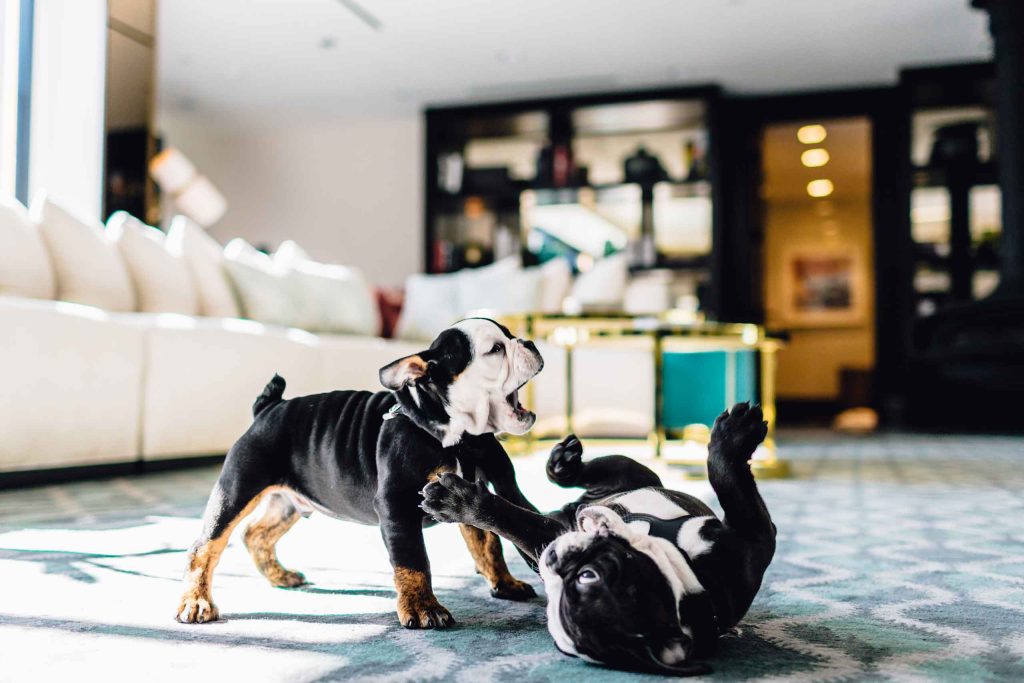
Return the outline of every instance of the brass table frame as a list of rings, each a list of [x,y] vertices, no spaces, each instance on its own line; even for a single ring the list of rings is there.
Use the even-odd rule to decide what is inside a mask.
[[[652,431],[644,438],[651,446],[654,457],[662,459],[667,442],[695,443],[706,448],[708,433],[706,429],[684,429],[680,439],[669,433],[664,425],[663,380],[664,351],[675,346],[685,346],[689,349],[723,350],[727,351],[756,350],[760,359],[759,394],[769,432],[760,453],[751,463],[758,477],[786,477],[789,472],[788,464],[777,457],[774,436],[776,417],[775,393],[776,353],[782,345],[781,341],[767,335],[762,327],[752,324],[716,323],[687,319],[676,311],[657,316],[635,316],[623,314],[593,314],[571,315],[531,314],[503,317],[502,321],[520,336],[553,344],[564,349],[566,354],[566,394],[565,405],[566,433],[572,433],[574,416],[573,355],[576,346],[595,339],[647,338],[651,340],[654,372],[654,415]],[[665,457],[665,463],[684,466],[684,472],[703,477],[707,459],[699,457]],[[521,449],[531,451],[540,443],[551,440],[528,435],[510,440]],[[637,442],[637,438],[595,438],[588,441],[606,444]],[[529,408],[534,404],[532,383],[525,388],[525,403]],[[735,372],[735,355],[727,354],[727,371]],[[726,403],[733,403],[727,389]]]

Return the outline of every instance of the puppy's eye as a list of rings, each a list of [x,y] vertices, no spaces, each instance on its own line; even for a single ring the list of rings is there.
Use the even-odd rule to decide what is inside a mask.
[[[577,582],[582,585],[592,584],[600,581],[600,577],[598,573],[589,567],[582,570],[577,576]]]
[[[499,353],[504,352],[504,345],[497,341],[492,348],[487,352],[487,355],[490,355]]]

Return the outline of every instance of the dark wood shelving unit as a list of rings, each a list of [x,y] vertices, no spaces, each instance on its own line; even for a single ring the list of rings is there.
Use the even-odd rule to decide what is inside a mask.
[[[632,268],[668,268],[680,271],[699,271],[708,303],[714,300],[725,256],[720,248],[722,227],[718,119],[721,94],[717,85],[618,93],[605,93],[448,107],[431,107],[426,110],[426,155],[424,213],[424,272],[436,273],[485,264],[494,259],[495,235],[482,234],[472,246],[474,261],[463,258],[449,233],[476,216],[480,222],[473,231],[504,230],[519,241],[519,251],[528,265],[535,258],[526,246],[527,231],[520,221],[524,193],[532,193],[537,201],[573,203],[580,194],[597,196],[618,191],[635,193],[642,198],[637,210],[641,216],[653,215],[653,189],[656,184],[672,188],[672,198],[706,197],[710,204],[710,253],[657,253],[655,260]],[[603,149],[606,144],[622,155],[624,141],[633,135],[639,141],[650,138],[692,140],[700,152],[692,165],[702,169],[698,178],[689,178],[682,141],[674,159],[658,158],[668,172],[643,183],[624,174],[618,180],[605,177],[579,177],[579,164],[573,169],[573,175],[558,182],[551,164],[537,160],[530,174],[500,165],[472,168],[466,151],[474,141],[499,139],[554,155],[560,147],[575,157],[577,148]],[[444,159],[462,161],[462,182],[445,187]],[[641,222],[641,236],[654,241],[658,227]],[[606,176],[611,164],[600,164]],[[672,167],[681,167],[684,172],[671,173]]]

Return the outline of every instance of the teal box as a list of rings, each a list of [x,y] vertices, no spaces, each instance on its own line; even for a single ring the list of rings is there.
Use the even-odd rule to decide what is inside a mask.
[[[680,429],[690,424],[712,425],[716,417],[728,407],[737,402],[758,400],[757,361],[755,350],[729,350],[731,351],[671,352],[665,353],[663,359],[663,424],[668,429]]]

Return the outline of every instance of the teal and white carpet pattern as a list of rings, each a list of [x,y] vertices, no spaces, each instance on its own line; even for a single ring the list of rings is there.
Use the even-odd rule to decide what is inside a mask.
[[[186,627],[173,621],[186,549],[198,531],[198,519],[217,470],[209,468],[0,493],[0,680],[211,681],[575,681],[647,680],[651,677],[606,671],[556,653],[544,627],[544,598],[521,604],[493,600],[474,570],[457,529],[442,526],[426,532],[437,595],[460,622],[450,631],[407,631],[396,625],[393,588],[379,530],[315,517],[299,523],[278,545],[284,565],[306,572],[313,585],[291,590],[272,588],[259,576],[236,537],[225,553],[213,585],[223,621]],[[760,485],[780,531],[778,553],[739,636],[723,641],[712,678],[723,680],[836,681],[869,680],[1024,681],[1024,439],[969,437],[878,437],[843,439],[825,436],[782,439],[781,455],[794,463],[795,478]],[[545,508],[557,505],[568,496],[544,481],[542,457],[517,461],[523,490]],[[513,572],[542,586],[509,547]],[[671,482],[709,500],[707,485]]]

